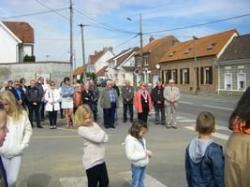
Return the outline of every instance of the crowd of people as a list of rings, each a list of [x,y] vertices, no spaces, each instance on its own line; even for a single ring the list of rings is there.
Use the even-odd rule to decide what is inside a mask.
[[[115,122],[118,118],[117,109],[121,100],[123,106],[123,122],[126,123],[129,119],[131,126],[125,139],[125,154],[131,162],[132,187],[144,187],[146,168],[153,153],[147,149],[144,135],[148,130],[148,117],[153,108],[155,112],[154,120],[156,125],[163,125],[167,128],[177,129],[176,112],[181,93],[172,78],[165,87],[160,80],[153,89],[142,81],[136,91],[128,80],[120,90],[112,80],[108,80],[105,88],[100,90],[92,79],[82,84],[75,82],[71,85],[70,77],[65,77],[59,86],[52,80],[45,80],[41,77],[36,80],[30,80],[30,85],[26,86],[26,81],[23,77],[20,81],[9,81],[4,83],[0,91],[0,186],[7,187],[15,186],[19,174],[23,152],[28,147],[35,121],[38,128],[43,128],[41,122],[46,118],[45,111],[48,115],[50,129],[56,129],[58,112],[60,110],[61,117],[65,116],[65,128],[78,127],[78,134],[83,140],[84,153],[82,159],[83,166],[86,171],[89,187],[109,187],[109,181],[108,172],[105,161],[105,145],[108,141],[108,134],[99,126],[98,109],[98,103],[103,111],[103,128],[115,128]],[[229,120],[229,129],[233,131],[227,143],[225,154],[221,146],[213,141],[212,134],[215,130],[215,118],[211,112],[202,112],[197,116],[195,128],[198,133],[197,137],[193,138],[186,149],[185,158],[185,167],[187,182],[189,187],[203,186],[220,187],[250,186],[248,172],[250,165],[250,137],[250,86],[239,101]],[[137,114],[137,120],[134,119],[134,109]]]

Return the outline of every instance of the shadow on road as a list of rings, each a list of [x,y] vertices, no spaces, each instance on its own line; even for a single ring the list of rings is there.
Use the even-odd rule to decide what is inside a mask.
[[[51,179],[51,176],[49,176],[46,174],[42,173],[38,173],[38,174],[31,175],[28,179],[22,181],[19,186],[22,187],[47,187]]]

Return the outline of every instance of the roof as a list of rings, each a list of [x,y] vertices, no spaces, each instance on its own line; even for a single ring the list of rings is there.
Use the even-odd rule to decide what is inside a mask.
[[[233,40],[226,49],[221,56],[218,61],[223,62],[221,61],[226,61],[242,59],[250,59],[250,34],[246,34],[246,35],[239,36],[234,38]]]
[[[92,55],[89,55],[89,59],[90,59],[89,63],[91,64],[95,64],[107,51],[111,51],[109,52],[113,53],[112,50],[113,50],[112,47],[105,47],[100,51],[94,51],[96,52]]]
[[[120,56],[120,57],[116,59],[116,66],[113,68],[116,68],[122,64],[128,57],[136,51],[138,51],[138,48],[133,48],[132,50],[128,51],[128,49],[125,53],[124,51],[124,54]]]
[[[107,61],[111,62],[113,60],[118,58],[122,55],[129,51],[131,48],[127,48],[129,49],[126,49],[122,51],[121,52],[110,59]]]
[[[34,31],[32,27],[31,27],[29,23],[25,22],[15,22],[3,21],[4,25],[13,33],[24,43],[34,43]]]
[[[105,72],[108,66],[105,66],[102,68],[96,73],[97,77],[100,76],[105,76]]]
[[[238,35],[238,32],[234,29],[227,31],[207,36],[183,42],[177,43],[172,47],[170,49],[160,60],[160,62],[165,62],[181,60],[187,59],[194,58],[194,56],[198,57],[202,57],[215,55],[219,54],[228,42],[234,35]]]

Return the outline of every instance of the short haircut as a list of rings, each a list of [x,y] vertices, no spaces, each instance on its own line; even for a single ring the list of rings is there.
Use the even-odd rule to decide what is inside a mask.
[[[93,118],[93,114],[91,109],[90,108],[87,104],[83,104],[79,106],[76,111],[74,115],[74,120],[76,125],[79,126],[84,126],[87,124],[84,124],[85,119],[90,116],[92,118]]]
[[[139,120],[138,121],[134,121],[132,124],[132,125],[129,129],[129,134],[134,137],[138,139],[139,138],[139,134],[142,128],[148,129],[147,126],[148,125],[144,122]]]
[[[69,77],[65,77],[63,81],[65,84],[66,81],[70,81],[70,78]]]
[[[209,112],[201,112],[198,116],[196,120],[196,125],[195,130],[200,133],[203,134],[210,134],[214,132],[215,130],[215,118],[213,114]]]

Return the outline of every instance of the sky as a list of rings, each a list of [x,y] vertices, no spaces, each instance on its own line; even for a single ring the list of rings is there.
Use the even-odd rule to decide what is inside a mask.
[[[114,54],[118,54],[122,50],[132,47],[139,46],[139,16],[141,13],[142,21],[143,45],[147,45],[150,35],[156,39],[169,35],[173,35],[181,41],[191,40],[192,36],[200,37],[236,28],[240,35],[246,34],[250,33],[250,4],[250,0],[73,0],[73,45],[75,67],[82,65],[82,46],[81,33],[79,24],[85,24],[89,26],[84,27],[85,59],[87,63],[89,55],[101,50],[105,47],[113,47]],[[69,35],[69,0],[0,0],[0,20],[5,21],[23,21],[27,22],[34,28],[35,38],[35,49],[34,51],[37,61],[53,60],[58,61],[69,61],[70,50]],[[196,27],[188,27],[190,26],[239,16],[249,14],[249,15],[212,24],[206,24]],[[186,29],[175,29],[184,27]]]

